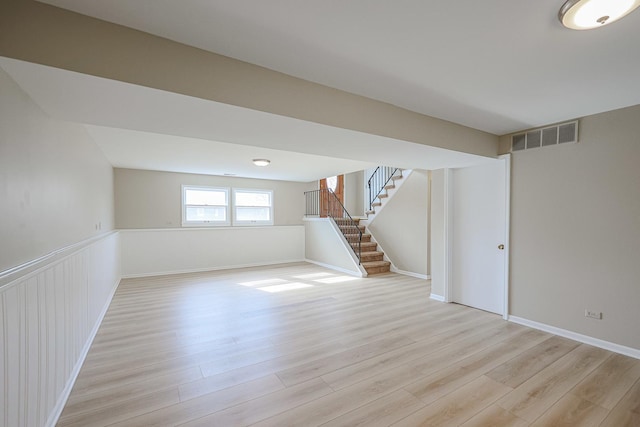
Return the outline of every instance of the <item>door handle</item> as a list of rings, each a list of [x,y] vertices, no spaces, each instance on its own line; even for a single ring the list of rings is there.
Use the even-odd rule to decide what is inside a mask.
[[[499,246],[498,244],[498,249],[500,250],[504,250],[505,247],[504,244],[500,244]]]

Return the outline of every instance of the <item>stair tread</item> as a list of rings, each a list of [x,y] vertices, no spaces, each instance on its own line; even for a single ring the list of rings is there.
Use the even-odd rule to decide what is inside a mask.
[[[379,251],[369,251],[367,252],[362,252],[360,258],[361,262],[368,262],[382,260],[384,256],[384,253]]]
[[[390,266],[390,262],[388,261],[364,261],[366,262],[362,262],[362,264],[365,268],[370,267],[381,267]]]

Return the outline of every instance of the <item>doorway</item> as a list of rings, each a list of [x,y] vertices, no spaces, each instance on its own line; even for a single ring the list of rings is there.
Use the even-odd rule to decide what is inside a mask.
[[[451,176],[451,232],[449,237],[451,246],[450,259],[450,301],[506,316],[508,309],[507,303],[508,279],[508,250],[509,174],[509,157],[494,160],[480,165],[453,170]]]

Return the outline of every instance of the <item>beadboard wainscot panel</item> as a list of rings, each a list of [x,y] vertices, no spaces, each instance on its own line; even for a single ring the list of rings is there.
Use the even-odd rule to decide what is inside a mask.
[[[0,384],[0,426],[54,426],[60,414],[97,330],[120,280],[119,232],[110,232],[59,250],[31,262],[0,273]]]
[[[305,230],[303,225],[287,226],[191,228],[163,229],[132,229],[120,230],[123,277],[137,277],[258,266],[304,261]]]

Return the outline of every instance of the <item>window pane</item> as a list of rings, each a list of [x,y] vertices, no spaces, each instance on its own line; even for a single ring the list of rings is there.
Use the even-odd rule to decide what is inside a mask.
[[[199,222],[210,221],[226,221],[226,211],[225,207],[186,207],[186,221],[195,221]]]
[[[256,207],[258,208],[250,207],[236,207],[236,221],[270,221],[270,208],[266,207]]]
[[[221,190],[203,190],[185,189],[185,204],[190,205],[227,205],[226,196],[226,192]]]
[[[326,182],[327,188],[331,190],[331,191],[335,191],[337,186],[337,176],[334,176],[326,178]]]
[[[271,205],[271,200],[270,193],[266,192],[243,192],[238,191],[236,194],[236,206],[263,206],[267,207]]]

